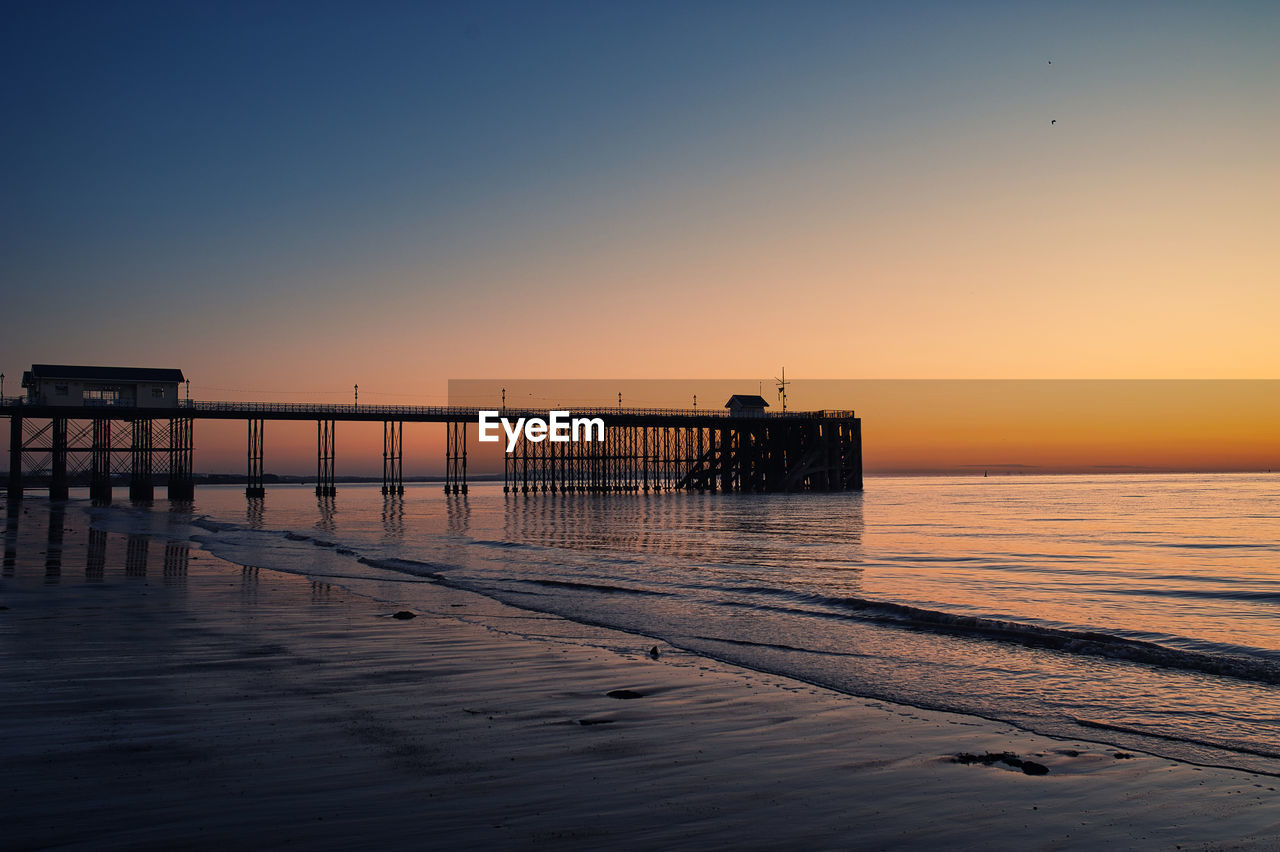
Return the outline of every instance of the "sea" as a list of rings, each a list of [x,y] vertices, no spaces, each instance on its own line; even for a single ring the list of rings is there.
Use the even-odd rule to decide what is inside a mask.
[[[339,484],[337,497],[321,499],[308,486],[271,485],[263,500],[246,500],[241,487],[199,486],[194,504],[86,506],[95,529],[197,542],[218,556],[242,565],[301,574],[380,599],[392,607],[422,611],[438,585],[475,592],[520,608],[636,634],[638,647],[660,644],[858,696],[1004,721],[1025,730],[1194,762],[1280,776],[1280,474],[936,477],[867,477],[865,492],[809,494],[504,494],[501,484],[474,483],[466,495],[445,494],[438,483],[408,484],[404,495],[385,496],[378,485]]]

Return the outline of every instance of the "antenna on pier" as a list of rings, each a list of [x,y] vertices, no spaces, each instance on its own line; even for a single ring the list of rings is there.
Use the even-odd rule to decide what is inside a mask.
[[[777,390],[779,398],[781,402],[781,408],[782,412],[786,412],[787,395],[786,388],[789,383],[785,378],[785,367],[782,367],[782,378],[774,378],[777,385]]]

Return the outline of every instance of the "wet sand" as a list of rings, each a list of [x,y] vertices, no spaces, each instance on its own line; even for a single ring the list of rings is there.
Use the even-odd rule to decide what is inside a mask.
[[[392,618],[398,608],[304,578],[227,564],[185,542],[93,532],[75,503],[51,522],[47,501],[28,498],[7,525],[0,593],[0,792],[5,848],[227,848],[540,848],[893,849],[1280,848],[1280,779],[1180,763],[1088,742],[1047,739],[985,720],[870,701],[688,655],[647,639],[508,608],[481,597],[441,587],[411,620]],[[1033,776],[1008,763],[955,763],[954,755],[1007,752],[1048,769]],[[609,697],[621,689],[640,697]]]

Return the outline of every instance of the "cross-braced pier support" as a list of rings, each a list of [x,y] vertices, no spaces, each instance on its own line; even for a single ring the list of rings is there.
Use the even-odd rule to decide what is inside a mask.
[[[504,455],[504,491],[524,493],[551,491],[605,493],[681,491],[761,492],[862,490],[860,421],[852,416],[827,416],[816,417],[737,419],[715,426],[687,425],[605,425],[602,441],[562,443],[527,441],[521,435],[512,450]]]
[[[317,421],[318,446],[316,495],[322,497],[331,497],[336,495],[335,474],[335,443],[336,421],[331,419],[325,419]]]
[[[169,499],[192,500],[194,493],[194,418],[186,416],[158,418],[110,413],[102,407],[73,416],[56,415],[40,417],[11,416],[8,494],[15,499],[21,498],[24,487],[30,483],[47,484],[51,500],[67,499],[70,486],[88,486],[91,501],[102,504],[111,502],[114,478],[127,475],[130,499],[146,502],[154,498],[155,473],[167,477]]]
[[[446,422],[446,465],[444,491],[451,494],[467,493],[467,427],[466,421]]]
[[[252,418],[247,421],[247,474],[245,495],[249,498],[261,498],[265,496],[263,472],[264,420],[257,418]]]
[[[129,492],[130,500],[142,502],[148,502],[154,499],[154,486],[152,478],[153,422],[149,419],[138,418],[132,421],[131,463]]]
[[[66,500],[68,496],[67,465],[67,419],[63,417],[54,417],[51,422],[51,474],[49,494],[51,500]]]
[[[96,504],[109,504],[112,498],[111,465],[112,437],[112,421],[107,418],[99,417],[92,420],[90,479],[90,498]]]
[[[169,420],[169,461],[167,495],[171,501],[191,501],[194,497],[194,473],[193,469],[194,453],[194,439],[193,418],[183,417]]]
[[[23,418],[18,415],[12,415],[10,419],[9,460],[9,473],[7,485],[7,498],[11,500],[21,500],[23,495],[23,447],[24,443]]]
[[[403,421],[384,421],[383,477],[382,482],[382,494],[404,494],[403,477]]]

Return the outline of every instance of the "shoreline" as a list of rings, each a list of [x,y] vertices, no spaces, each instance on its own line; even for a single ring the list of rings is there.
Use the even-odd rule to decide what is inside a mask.
[[[188,542],[89,531],[88,518],[75,504],[64,505],[61,533],[48,523],[59,507],[27,500],[6,537],[0,607],[0,736],[9,772],[7,836],[16,849],[64,845],[116,848],[221,847],[232,841],[335,849],[375,843],[389,847],[596,848],[605,843],[633,848],[1082,848],[1106,842],[1129,848],[1273,848],[1280,843],[1280,797],[1273,778],[1134,753],[1121,759],[1105,744],[1048,738],[984,719],[864,699],[686,653],[636,636],[510,607],[475,594],[437,585],[415,619],[396,620],[394,608],[321,581],[224,562]],[[1030,776],[1014,765],[952,763],[957,754],[1006,754],[1047,767],[1048,775]],[[609,697],[621,689],[640,695],[633,699]]]

